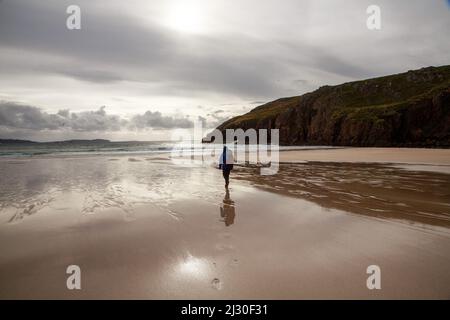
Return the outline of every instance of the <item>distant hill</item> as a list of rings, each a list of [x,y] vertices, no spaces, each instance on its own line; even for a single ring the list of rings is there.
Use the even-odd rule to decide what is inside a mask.
[[[42,142],[38,142],[26,140],[10,139],[0,139],[0,145],[14,145],[35,144],[93,144],[104,143],[108,143],[111,141],[103,139],[83,140],[68,140],[60,141]]]
[[[0,139],[0,145],[9,145],[26,144],[34,144],[37,142],[27,140],[9,139]]]
[[[94,144],[103,143],[107,143],[111,142],[110,140],[102,139],[83,140],[77,139],[73,139],[75,140],[66,140],[60,141],[48,142],[46,143],[61,144]]]
[[[235,117],[222,124],[217,128],[223,132],[227,129],[280,129],[280,145],[325,145],[348,146],[391,146],[414,147],[450,147],[450,66],[429,67],[394,75],[347,83],[335,86],[324,86],[313,92],[298,96],[279,99],[260,106],[243,115]]]

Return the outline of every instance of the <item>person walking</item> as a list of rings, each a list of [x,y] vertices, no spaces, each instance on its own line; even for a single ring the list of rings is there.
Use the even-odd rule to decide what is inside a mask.
[[[225,188],[228,188],[229,182],[229,178],[230,174],[233,169],[234,159],[232,151],[225,146],[224,145],[223,150],[223,151],[219,158],[219,169],[222,169],[223,176],[225,180]]]

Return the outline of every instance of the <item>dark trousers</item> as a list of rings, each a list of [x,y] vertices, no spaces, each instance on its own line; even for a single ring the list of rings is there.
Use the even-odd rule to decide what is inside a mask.
[[[225,179],[226,186],[228,186],[229,182],[229,178],[231,170],[231,168],[227,168],[222,170],[224,179]]]

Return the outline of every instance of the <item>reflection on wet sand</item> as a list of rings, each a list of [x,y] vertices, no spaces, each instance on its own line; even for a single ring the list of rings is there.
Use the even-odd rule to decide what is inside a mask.
[[[253,186],[272,192],[313,201],[323,207],[382,218],[390,218],[441,226],[450,227],[450,175],[442,173],[404,170],[387,165],[379,164],[307,162],[303,163],[282,164],[277,175],[273,176],[259,176],[257,169],[247,168],[236,168],[234,178],[240,180],[250,181]]]
[[[185,199],[201,199],[213,203],[221,196],[223,189],[215,182],[219,175],[216,171],[201,167],[186,167],[174,165],[169,161],[156,159],[143,162],[130,161],[126,158],[110,160],[103,158],[87,158],[82,161],[75,159],[43,159],[4,161],[0,162],[1,183],[4,187],[0,195],[0,209],[6,222],[14,223],[19,222],[24,218],[46,209],[64,210],[70,207],[84,214],[92,214],[111,208],[117,208],[123,212],[125,220],[133,220],[133,211],[137,205],[151,204],[164,210],[176,220],[182,219],[182,213],[176,212],[169,208],[170,203]],[[231,178],[267,191],[308,200],[327,208],[337,209],[358,214],[450,227],[450,175],[443,173],[405,170],[397,167],[380,164],[307,162],[301,163],[281,164],[279,172],[271,176],[260,176],[258,168],[238,167],[233,172]],[[235,217],[235,206],[228,189],[223,199],[220,210],[220,214],[226,226],[232,225]]]
[[[223,219],[222,221],[224,222],[227,227],[233,224],[234,223],[235,215],[235,204],[233,200],[231,200],[230,196],[230,192],[228,188],[227,187],[223,202],[220,208],[220,215]]]
[[[124,157],[116,159],[110,159],[103,157],[84,158],[49,158],[23,159],[15,161],[7,160],[0,161],[1,190],[0,195],[0,209],[2,220],[8,217],[6,222],[13,223],[19,223],[24,219],[45,209],[62,210],[70,208],[87,215],[95,214],[110,209],[119,209],[123,214],[125,220],[133,220],[133,212],[137,206],[151,204],[165,211],[176,220],[181,220],[181,214],[173,211],[169,207],[170,203],[185,199],[202,199],[211,202],[215,202],[222,189],[210,176],[218,173],[202,167],[185,167],[173,164],[167,159],[151,159],[145,162],[138,159]],[[205,188],[210,191],[205,193]]]

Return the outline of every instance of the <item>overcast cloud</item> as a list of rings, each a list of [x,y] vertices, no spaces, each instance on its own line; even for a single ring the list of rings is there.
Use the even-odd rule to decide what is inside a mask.
[[[0,101],[0,127],[7,127],[19,129],[44,130],[70,130],[84,132],[113,131],[128,130],[151,129],[162,129],[189,128],[193,127],[194,122],[187,116],[164,116],[158,111],[148,111],[143,114],[137,114],[128,119],[117,115],[112,115],[107,113],[104,106],[95,111],[72,112],[68,109],[60,110],[55,113],[48,113],[43,111],[38,107],[8,102]],[[205,118],[199,117],[199,121]]]
[[[166,130],[192,127],[192,121],[200,119],[209,126],[214,126],[234,115],[240,114],[256,106],[253,102],[263,103],[281,97],[302,94],[325,85],[401,72],[427,66],[449,64],[450,41],[448,35],[450,28],[450,11],[446,0],[344,0],[229,1],[173,0],[160,1],[24,0],[1,0],[0,5],[0,101],[0,138],[40,138],[43,131],[51,133],[43,139],[59,139],[62,132],[83,135],[104,132],[119,140],[122,133],[143,130]],[[381,6],[382,30],[370,31],[366,28],[366,9],[371,3]],[[67,30],[66,25],[66,7],[75,3],[81,7],[81,30]]]

